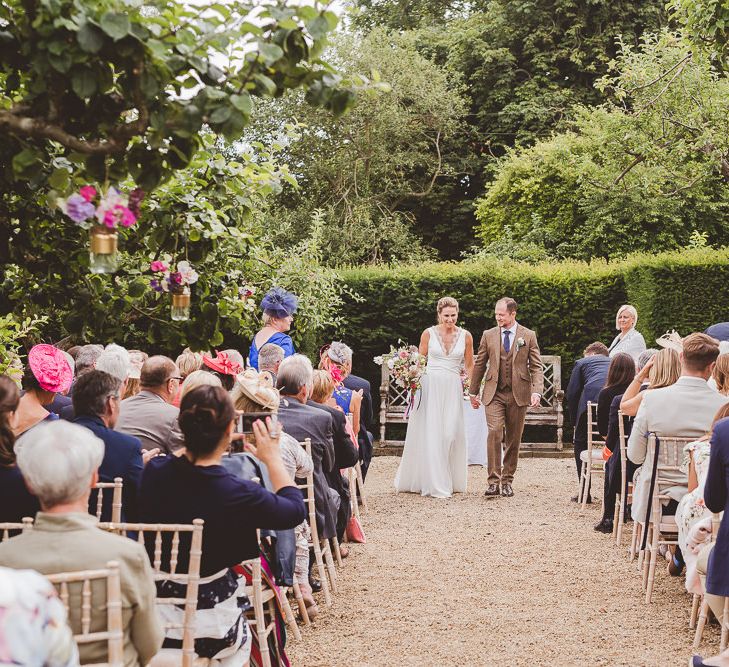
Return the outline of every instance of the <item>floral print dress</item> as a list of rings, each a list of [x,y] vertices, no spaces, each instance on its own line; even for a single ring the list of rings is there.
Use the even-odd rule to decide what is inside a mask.
[[[697,522],[711,515],[704,503],[704,488],[709,466],[710,454],[710,441],[695,441],[684,446],[684,457],[680,469],[688,475],[690,459],[692,456],[698,482],[698,486],[683,497],[679,503],[676,513],[676,520],[678,527],[679,539],[679,545],[684,555],[689,551],[687,542],[690,530]]]

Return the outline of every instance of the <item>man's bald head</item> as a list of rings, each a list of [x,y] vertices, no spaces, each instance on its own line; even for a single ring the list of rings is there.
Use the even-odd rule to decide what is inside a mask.
[[[153,388],[160,388],[167,384],[168,380],[179,375],[177,367],[171,359],[165,356],[157,355],[148,358],[144,363],[141,369],[140,380],[141,387],[146,389]]]

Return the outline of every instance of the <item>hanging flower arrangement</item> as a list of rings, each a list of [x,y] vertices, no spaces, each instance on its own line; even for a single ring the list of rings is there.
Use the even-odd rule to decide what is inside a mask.
[[[129,228],[136,224],[140,215],[141,204],[146,194],[139,188],[135,188],[126,196],[113,186],[102,191],[91,185],[86,185],[65,199],[59,200],[58,204],[64,214],[79,226],[89,230],[90,234],[90,270],[94,273],[113,273],[117,268],[118,236],[117,231],[120,227]]]
[[[150,263],[150,270],[158,276],[150,280],[150,287],[157,292],[166,292],[171,294],[171,319],[175,321],[183,321],[189,319],[191,300],[190,286],[198,280],[198,274],[187,261],[178,262],[176,270],[172,271],[170,261],[156,260]]]

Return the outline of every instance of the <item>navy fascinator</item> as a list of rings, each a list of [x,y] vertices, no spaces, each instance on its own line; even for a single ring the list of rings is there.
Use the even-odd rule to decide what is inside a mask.
[[[298,300],[296,296],[280,287],[274,287],[266,293],[261,302],[261,307],[264,313],[276,318],[284,318],[293,314],[297,311]]]

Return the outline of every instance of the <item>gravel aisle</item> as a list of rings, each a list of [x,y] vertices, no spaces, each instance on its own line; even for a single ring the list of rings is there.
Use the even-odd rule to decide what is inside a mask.
[[[663,566],[658,573],[652,606],[642,604],[638,571],[608,537],[592,531],[602,509],[589,506],[585,517],[569,499],[577,487],[572,459],[521,459],[513,498],[485,499],[486,470],[470,467],[469,492],[446,501],[393,492],[392,483],[399,458],[377,457],[367,479],[369,511],[362,519],[369,544],[354,546],[354,552],[339,571],[340,590],[331,609],[324,609],[312,628],[302,628],[303,641],[289,643],[289,655],[295,667],[354,665],[591,665],[686,665],[693,635],[687,626],[691,598],[685,593],[682,580],[668,577]],[[711,655],[718,646],[718,634],[713,626],[705,632],[704,651]]]

